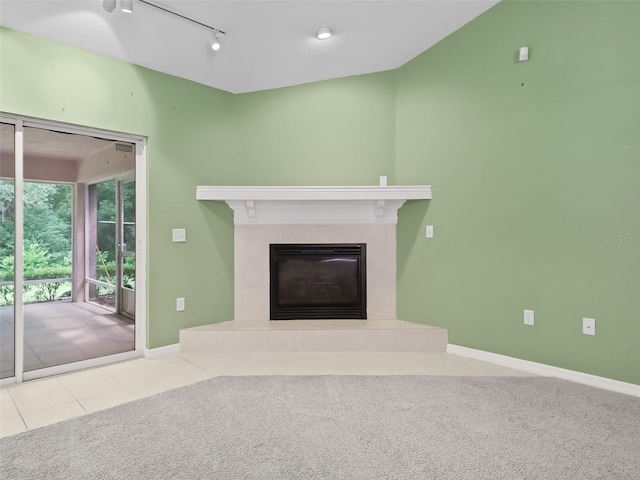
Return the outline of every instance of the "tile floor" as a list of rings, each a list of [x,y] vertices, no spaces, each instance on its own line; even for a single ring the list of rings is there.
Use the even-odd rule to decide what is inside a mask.
[[[24,353],[25,371],[69,363],[134,350],[134,322],[98,306],[82,302],[47,302],[24,305]],[[13,376],[14,332],[13,307],[1,307],[0,312],[0,378]]]
[[[531,376],[527,373],[445,353],[349,352],[298,352],[222,353],[194,352],[165,355],[149,359],[137,359],[6,387],[0,389],[0,436],[7,436],[111,407],[216,376],[228,375],[457,375],[492,376]]]

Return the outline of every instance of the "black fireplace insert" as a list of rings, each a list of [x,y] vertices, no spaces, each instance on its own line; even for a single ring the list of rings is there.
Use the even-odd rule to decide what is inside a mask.
[[[313,319],[366,319],[366,244],[270,244],[270,310],[272,320]]]

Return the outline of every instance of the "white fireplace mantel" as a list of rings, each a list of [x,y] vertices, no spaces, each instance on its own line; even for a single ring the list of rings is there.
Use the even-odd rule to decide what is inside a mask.
[[[198,186],[196,192],[196,200],[224,201],[234,210],[234,224],[239,225],[343,224],[397,224],[397,210],[408,200],[424,200],[432,198],[430,185],[395,185],[393,186]]]

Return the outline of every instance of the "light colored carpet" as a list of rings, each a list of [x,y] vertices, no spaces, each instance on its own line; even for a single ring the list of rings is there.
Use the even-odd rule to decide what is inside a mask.
[[[268,377],[220,377],[54,425],[0,440],[0,479],[135,479],[274,479],[458,479],[581,479],[640,479],[640,399],[550,378],[406,376],[320,376],[302,377],[272,376]]]

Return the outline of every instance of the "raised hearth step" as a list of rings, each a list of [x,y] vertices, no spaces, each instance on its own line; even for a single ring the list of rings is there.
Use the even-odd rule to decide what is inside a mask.
[[[180,330],[180,345],[183,352],[267,352],[359,351],[414,352],[439,353],[447,351],[448,333],[446,329],[398,320],[289,320],[264,322],[231,321]]]

